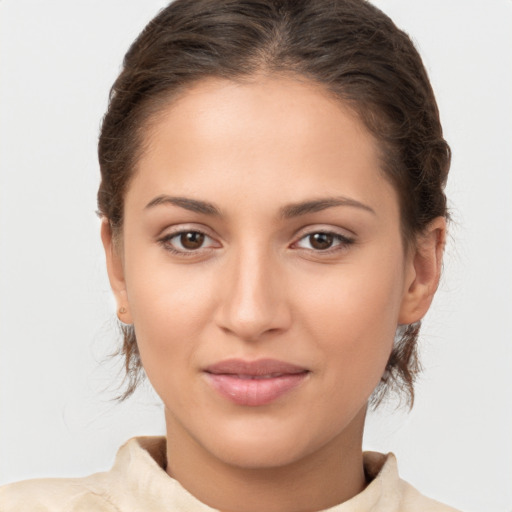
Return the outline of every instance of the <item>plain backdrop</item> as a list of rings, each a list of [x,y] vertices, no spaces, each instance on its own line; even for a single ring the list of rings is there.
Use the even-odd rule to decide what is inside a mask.
[[[117,343],[114,303],[109,290],[99,238],[99,221],[95,215],[95,195],[99,179],[96,146],[99,124],[106,107],[107,95],[128,45],[165,2],[158,0],[0,0],[0,483],[41,476],[78,476],[109,468],[119,445],[133,435],[164,433],[162,406],[148,385],[121,406],[113,402],[121,366],[108,358]],[[413,37],[426,63],[440,106],[446,136],[454,152],[448,190],[453,219],[441,289],[424,324],[421,347],[425,371],[417,389],[416,405],[410,414],[386,408],[369,417],[365,448],[397,453],[401,475],[425,493],[469,512],[510,512],[512,508],[512,276],[512,6],[511,0],[375,0],[376,4]]]

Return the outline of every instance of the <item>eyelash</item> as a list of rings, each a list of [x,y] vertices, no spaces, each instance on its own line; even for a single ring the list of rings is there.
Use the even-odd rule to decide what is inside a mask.
[[[191,234],[200,235],[205,237],[205,240],[208,239],[213,241],[213,238],[208,235],[203,231],[195,229],[187,229],[176,232],[168,234],[159,239],[158,241],[163,247],[166,250],[172,254],[179,256],[188,257],[196,255],[202,251],[207,250],[214,247],[204,247],[202,246],[196,249],[179,249],[175,248],[172,244],[172,239],[178,239],[184,235]]]
[[[327,230],[318,229],[309,232],[300,237],[292,246],[297,245],[302,241],[307,239],[315,235],[326,235],[332,237],[333,241],[337,243],[325,249],[302,248],[315,254],[330,254],[347,249],[347,247],[355,243],[355,239],[341,234],[336,232]]]
[[[296,247],[300,242],[309,238],[315,235],[326,235],[332,237],[333,241],[337,243],[325,249],[320,249],[301,247],[305,250],[318,255],[325,254],[330,254],[347,249],[347,247],[355,243],[355,239],[332,231],[318,229],[303,234],[298,240],[291,244],[292,248]],[[183,236],[189,234],[204,236],[206,240],[215,240],[202,230],[188,229],[190,230],[183,230],[173,233],[168,234],[157,240],[163,247],[166,250],[172,254],[179,256],[188,257],[200,254],[203,251],[219,247],[205,247],[202,245],[196,249],[177,249],[172,244],[172,240]]]

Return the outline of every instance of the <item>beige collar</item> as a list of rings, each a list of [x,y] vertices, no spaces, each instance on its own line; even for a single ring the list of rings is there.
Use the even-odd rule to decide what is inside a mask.
[[[120,476],[114,480],[121,483],[128,504],[148,496],[154,504],[167,504],[170,510],[179,510],[199,512],[211,512],[215,510],[201,502],[189,493],[175,480],[169,477],[164,469],[166,462],[166,437],[138,437],[130,440],[119,449],[112,472]],[[368,512],[372,511],[387,512],[395,512],[399,510],[398,503],[400,499],[395,492],[383,493],[384,489],[390,490],[399,487],[401,481],[398,476],[396,460],[393,454],[386,455],[375,452],[364,452],[364,459],[365,474],[370,482],[364,491],[348,501],[329,509],[329,512]]]

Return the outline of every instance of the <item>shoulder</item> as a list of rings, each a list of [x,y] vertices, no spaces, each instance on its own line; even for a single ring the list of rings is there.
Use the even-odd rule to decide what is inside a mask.
[[[47,479],[36,479],[13,483],[0,487],[0,511],[7,512],[82,512],[93,510],[99,512],[119,512],[117,508],[110,502],[101,485],[91,485],[90,477],[80,479],[55,478]]]
[[[397,462],[394,454],[388,453],[387,455],[375,452],[365,452],[364,456],[365,470],[369,484],[367,488],[362,494],[368,493],[369,496],[373,492],[375,502],[379,505],[376,509],[397,512],[460,512],[449,506],[427,497],[422,494],[410,484],[399,477]]]
[[[400,480],[401,490],[401,506],[404,511],[415,512],[459,512],[458,510],[435,500],[427,497],[422,494],[415,488],[407,482]]]
[[[50,478],[29,480],[10,484],[0,487],[0,512],[119,512],[127,510],[149,510],[148,503],[152,502],[156,488],[170,486],[168,480],[172,481],[162,468],[165,464],[165,437],[142,437],[131,439],[119,449],[113,467],[109,470],[81,478]]]

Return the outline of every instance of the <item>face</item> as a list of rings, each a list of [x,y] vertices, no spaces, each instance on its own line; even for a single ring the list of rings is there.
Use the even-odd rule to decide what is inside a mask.
[[[111,281],[120,306],[128,308],[122,320],[134,324],[143,366],[152,384],[165,404],[168,432],[176,442],[191,443],[210,457],[243,467],[268,467],[300,460],[336,443],[358,443],[368,397],[379,382],[391,350],[397,324],[418,320],[422,313],[410,303],[416,275],[415,258],[403,249],[397,193],[381,173],[375,141],[354,114],[316,85],[289,79],[258,78],[243,84],[211,79],[200,83],[165,110],[148,133],[147,145],[126,195],[122,244],[112,250],[108,232],[104,232]]]

